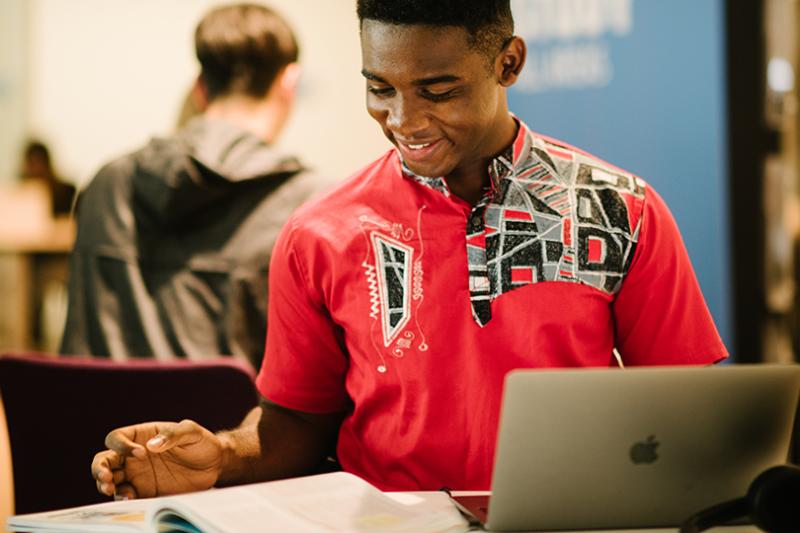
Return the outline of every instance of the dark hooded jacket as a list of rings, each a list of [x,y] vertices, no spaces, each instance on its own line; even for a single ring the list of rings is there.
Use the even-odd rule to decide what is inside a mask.
[[[106,165],[79,196],[76,212],[78,235],[70,261],[69,309],[60,352],[67,354],[90,354],[120,359],[140,357],[200,359],[227,354],[246,359],[257,368],[263,355],[267,323],[267,274],[272,246],[285,219],[314,190],[316,179],[294,158],[281,154],[252,135],[227,122],[198,117],[173,138],[155,139],[142,149]]]

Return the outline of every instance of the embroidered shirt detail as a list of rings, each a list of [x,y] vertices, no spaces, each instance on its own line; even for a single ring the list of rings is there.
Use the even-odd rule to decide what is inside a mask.
[[[358,217],[360,228],[367,245],[365,256],[362,261],[369,299],[370,339],[378,360],[377,371],[384,373],[390,370],[388,355],[392,358],[403,358],[408,351],[426,352],[429,348],[425,334],[419,320],[420,309],[424,302],[423,265],[424,246],[422,236],[422,215],[425,210],[424,204],[417,212],[416,228],[396,222],[392,222],[373,215],[362,215]]]
[[[534,135],[520,123],[520,131],[515,141],[507,151],[494,159],[489,166],[490,187],[473,208],[467,220],[466,241],[469,276],[469,290],[473,317],[480,326],[486,325],[492,318],[491,302],[503,294],[520,287],[544,281],[559,281],[585,284],[609,294],[616,294],[632,260],[640,228],[645,186],[642,180],[584,153]],[[449,196],[450,192],[444,178],[429,178],[415,175],[403,164],[403,173],[405,177]]]
[[[378,288],[382,311],[381,320],[384,344],[387,348],[410,319],[410,307],[413,249],[406,245],[373,231],[371,236],[377,269]]]

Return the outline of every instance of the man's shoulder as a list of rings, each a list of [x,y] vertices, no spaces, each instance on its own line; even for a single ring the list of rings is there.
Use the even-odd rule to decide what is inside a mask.
[[[515,146],[515,150],[529,150],[529,156],[517,162],[518,168],[517,175],[541,176],[546,175],[544,193],[547,197],[559,198],[553,190],[571,191],[569,197],[573,207],[568,210],[576,227],[583,227],[584,232],[609,231],[626,233],[634,243],[639,239],[646,208],[656,193],[642,178],[587,151],[558,139],[527,130],[526,140],[517,142],[522,146]]]
[[[130,188],[131,181],[135,170],[135,162],[134,151],[117,157],[103,164],[91,179],[80,191],[80,197],[84,198],[102,196],[107,196],[115,192],[119,193]]]
[[[145,144],[136,149],[110,159],[102,165],[85,188],[114,185],[120,187],[125,180],[129,181],[137,172],[137,162],[151,158],[156,152],[163,156],[166,151],[175,152],[175,158],[180,154],[175,148],[176,140],[171,137],[155,137]]]
[[[133,207],[135,182],[142,173],[142,162],[154,160],[154,154],[161,153],[161,165],[165,168],[173,164],[180,164],[181,157],[173,146],[177,143],[173,137],[154,137],[145,144],[136,149],[110,159],[99,168],[89,181],[82,186],[78,192],[78,197],[76,213],[79,224],[86,226],[96,225],[98,220],[106,220],[109,213],[117,213],[115,220],[130,226],[133,220],[131,211]],[[163,156],[167,152],[171,153],[168,159]]]
[[[600,187],[614,189],[643,199],[648,185],[644,179],[589,152],[561,140],[529,130],[529,140],[533,154],[563,180],[576,186]]]
[[[360,169],[345,179],[316,194],[309,200],[294,211],[286,221],[282,230],[282,239],[290,248],[310,250],[328,246],[336,247],[356,233],[359,217],[373,209],[377,199],[389,193],[392,186],[391,176],[399,172],[399,162],[396,155],[391,150]]]
[[[399,162],[395,150],[389,150],[378,158],[361,168],[343,180],[332,185],[299,208],[292,217],[295,224],[301,226],[321,220],[348,216],[354,211],[367,204],[378,195],[382,194],[391,187],[391,176],[400,176]]]

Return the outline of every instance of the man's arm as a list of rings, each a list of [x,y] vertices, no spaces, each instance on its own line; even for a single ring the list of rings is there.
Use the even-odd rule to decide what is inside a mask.
[[[92,474],[101,493],[129,497],[152,497],[206,489],[214,486],[279,479],[313,473],[333,449],[339,425],[343,417],[341,413],[319,415],[298,412],[263,401],[261,407],[254,409],[237,429],[214,434],[192,421],[144,423],[114,430],[106,438],[107,450],[97,454],[92,464]]]
[[[235,430],[217,434],[222,444],[222,462],[217,485],[227,485],[293,477],[314,473],[320,466],[327,456],[334,452],[339,428],[344,413],[318,414],[305,413],[282,407],[266,400],[261,401],[261,416],[254,424],[244,424]]]

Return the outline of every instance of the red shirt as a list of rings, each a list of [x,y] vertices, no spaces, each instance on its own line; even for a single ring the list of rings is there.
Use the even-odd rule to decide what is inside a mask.
[[[269,323],[266,353],[257,384],[264,397],[287,408],[314,413],[348,411],[339,434],[338,457],[343,467],[386,490],[453,489],[489,489],[503,380],[511,369],[615,365],[612,350],[617,347],[626,365],[709,364],[727,355],[708,312],[674,220],[659,196],[638,178],[560,142],[534,135],[521,124],[516,142],[490,168],[491,186],[476,207],[450,194],[444,180],[415,176],[403,167],[395,150],[387,153],[322,198],[301,208],[287,223],[273,253],[270,274]]]

